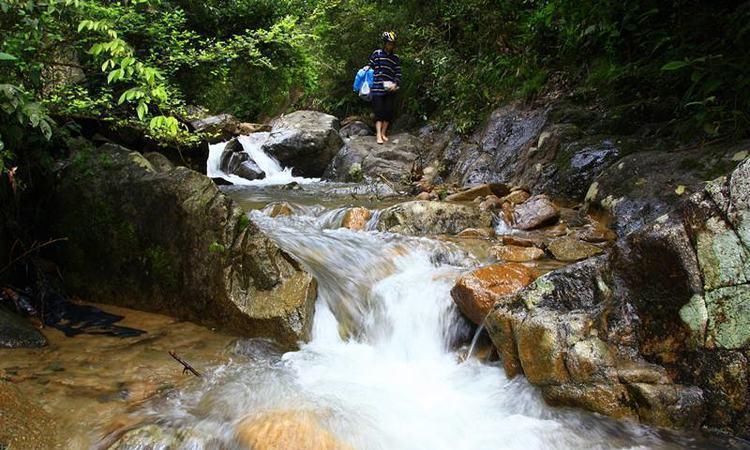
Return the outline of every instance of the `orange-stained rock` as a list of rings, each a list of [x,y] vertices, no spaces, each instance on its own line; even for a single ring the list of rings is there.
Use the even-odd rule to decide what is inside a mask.
[[[514,205],[523,203],[530,198],[530,194],[523,190],[515,190],[506,196],[502,198],[502,202],[506,202],[510,203]]]
[[[461,238],[480,238],[478,239],[489,238],[494,236],[494,230],[491,228],[467,228],[460,232],[457,236]]]
[[[324,428],[316,414],[311,411],[301,411],[277,410],[246,418],[237,425],[235,433],[237,441],[245,448],[252,450],[351,450],[352,447],[342,442],[331,432]]]
[[[504,201],[498,197],[494,195],[490,195],[485,197],[485,198],[479,205],[480,209],[485,210],[493,210],[500,209]]]
[[[524,262],[538,260],[544,257],[545,254],[543,250],[535,247],[531,247],[508,245],[501,246],[496,246],[491,249],[491,253],[500,260],[508,262]]]
[[[357,231],[365,230],[367,224],[372,215],[368,209],[359,207],[348,209],[343,218],[342,223],[342,227]]]
[[[293,210],[291,206],[285,202],[281,202],[283,203],[279,203],[273,204],[269,209],[267,206],[266,210],[267,214],[271,217],[285,216],[289,216],[293,215]]]
[[[524,265],[516,263],[505,263],[501,264],[495,264],[477,269],[460,277],[451,291],[454,301],[463,313],[476,324],[481,324],[496,302],[500,297],[511,294],[520,290],[534,281],[538,275],[534,270]]]
[[[432,196],[430,192],[422,192],[416,196],[415,199],[417,200],[426,201],[431,200]]]
[[[544,248],[544,240],[540,238],[536,237],[525,237],[514,235],[506,235],[501,237],[501,241],[503,245],[515,246],[526,247],[533,247]]]
[[[509,191],[508,187],[502,184],[494,183],[490,184],[484,184],[472,187],[468,189],[449,195],[445,200],[452,201],[471,201],[478,197],[485,197],[490,195],[501,196],[507,195]]]

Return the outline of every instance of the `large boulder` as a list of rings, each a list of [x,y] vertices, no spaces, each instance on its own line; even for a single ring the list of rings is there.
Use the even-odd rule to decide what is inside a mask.
[[[55,235],[69,237],[60,255],[68,290],[88,300],[158,312],[212,326],[217,326],[243,335],[272,337],[288,347],[308,338],[311,327],[315,294],[315,281],[262,233],[233,201],[227,197],[205,176],[184,167],[165,172],[156,172],[150,162],[137,153],[115,145],[105,145],[98,149],[81,148],[60,173],[54,199],[58,209],[50,213],[50,225]]]
[[[455,167],[453,177],[463,185],[498,182],[503,183],[512,182],[525,163],[524,156],[536,143],[547,120],[545,111],[526,109],[518,105],[510,105],[494,111],[480,130],[472,137],[470,142],[451,142],[446,149],[448,160],[454,159],[449,164]],[[449,152],[457,152],[456,157],[452,156]]]
[[[506,372],[510,376],[522,374],[533,384],[541,387],[544,398],[551,404],[577,407],[619,418],[626,417],[637,418],[646,423],[672,428],[696,428],[701,424],[704,401],[701,389],[694,386],[684,386],[673,383],[658,366],[649,365],[637,353],[638,320],[629,306],[617,304],[613,289],[615,285],[606,256],[600,256],[548,273],[513,295],[498,298],[485,323],[491,338],[501,355]]]
[[[408,180],[412,171],[418,164],[423,151],[423,144],[419,139],[409,134],[398,134],[390,137],[390,142],[383,144],[378,144],[375,138],[370,136],[357,136],[349,138],[325,171],[324,178],[336,181],[358,181],[362,176],[370,178],[379,179],[381,176],[393,182]]]
[[[41,347],[47,345],[47,340],[40,332],[24,319],[0,306],[0,348],[26,348]]]
[[[496,264],[474,270],[460,277],[451,291],[451,295],[462,313],[475,323],[479,325],[483,324],[486,317],[493,307],[498,298],[514,293],[533,282],[537,275],[534,270],[521,264],[512,263]]]
[[[235,434],[241,449],[256,450],[277,450],[294,449],[325,450],[352,450],[351,446],[338,439],[335,435],[324,426],[320,417],[314,411],[298,410],[276,410],[249,417],[241,421],[236,427]]]
[[[490,213],[480,211],[476,206],[432,201],[411,201],[392,206],[382,211],[377,224],[377,230],[412,235],[457,234],[468,228],[481,228],[490,227],[492,223],[492,217]]]
[[[628,155],[612,164],[597,177],[589,188],[585,198],[587,204],[610,212],[614,219],[614,225],[619,235],[624,236],[652,222],[659,217],[676,209],[686,197],[692,193],[699,192],[703,183],[719,175],[727,173],[738,163],[737,159],[747,152],[749,146],[747,142],[733,146],[720,145],[672,151],[644,151]]]
[[[320,177],[341,148],[342,140],[338,132],[340,123],[336,117],[319,112],[302,110],[294,112],[276,119],[271,124],[272,130],[268,139],[263,145],[262,149],[276,158],[285,166],[294,168],[297,173],[309,177]]]
[[[541,387],[545,399],[552,404],[581,407],[616,417],[632,417],[657,426],[679,428],[707,426],[744,437],[750,436],[750,372],[747,360],[750,349],[750,295],[750,255],[747,250],[750,239],[750,160],[746,160],[730,175],[708,183],[701,191],[687,197],[679,209],[661,216],[622,239],[609,255],[594,257],[547,274],[514,295],[498,298],[485,323],[509,375],[524,374],[532,383]]]

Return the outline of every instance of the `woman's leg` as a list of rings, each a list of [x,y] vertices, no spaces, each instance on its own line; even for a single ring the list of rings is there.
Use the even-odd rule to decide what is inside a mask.
[[[376,121],[376,139],[378,144],[382,144],[386,139],[384,139],[383,134],[383,126],[385,122],[380,121]]]
[[[388,94],[383,97],[383,108],[384,120],[381,133],[384,140],[388,141],[387,135],[389,126],[392,121],[394,116],[395,104],[395,94]]]

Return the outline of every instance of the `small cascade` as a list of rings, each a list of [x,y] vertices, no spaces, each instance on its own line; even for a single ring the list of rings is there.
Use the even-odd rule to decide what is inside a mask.
[[[286,417],[288,413],[310,415],[346,447],[359,450],[466,449],[600,449],[671,448],[658,434],[632,423],[613,421],[582,412],[547,407],[539,391],[520,377],[508,379],[497,363],[483,363],[471,357],[483,328],[475,334],[466,360],[456,352],[458,336],[462,344],[471,337],[449,294],[458,276],[478,262],[448,242],[372,231],[360,232],[338,227],[346,208],[327,210],[316,207],[289,205],[294,214],[271,217],[256,209],[250,213],[250,220],[317,279],[318,293],[311,341],[298,350],[282,354],[261,350],[251,352],[252,358],[225,365],[207,373],[202,385],[171,398],[148,411],[152,418],[182,436],[194,436],[189,449],[234,448],[233,434],[247,416]],[[375,213],[367,227],[374,228],[379,216]]]
[[[277,159],[263,151],[262,147],[271,134],[265,131],[248,135],[239,136],[237,139],[243,147],[243,152],[247,154],[250,160],[254,161],[265,174],[264,179],[254,180],[249,180],[234,174],[225,173],[221,167],[221,161],[227,142],[209,145],[209,155],[207,161],[207,176],[214,178],[220,178],[230,182],[235,185],[254,186],[263,186],[286,185],[292,183],[304,184],[317,183],[322,180],[315,178],[296,177],[292,174],[293,168],[289,167],[283,167]]]

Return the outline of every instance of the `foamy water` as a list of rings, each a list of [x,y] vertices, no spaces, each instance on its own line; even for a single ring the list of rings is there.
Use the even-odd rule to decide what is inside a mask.
[[[244,418],[270,411],[311,411],[321,425],[349,447],[365,450],[422,449],[563,449],[680,448],[661,441],[653,432],[631,423],[613,421],[576,411],[556,409],[546,406],[538,392],[520,377],[509,381],[499,364],[487,364],[471,358],[464,362],[455,350],[455,341],[471,339],[471,331],[454,306],[449,293],[458,274],[475,263],[468,255],[442,242],[383,233],[331,229],[315,217],[298,216],[270,218],[257,211],[250,216],[281,247],[301,262],[318,280],[319,290],[312,340],[293,353],[278,354],[250,342],[244,352],[251,360],[217,367],[199,389],[183,393],[150,413],[164,424],[202,436],[209,436],[233,449],[236,427]],[[203,438],[194,438],[186,448],[211,448]]]
[[[291,167],[283,167],[279,161],[272,156],[265,153],[261,148],[268,139],[271,133],[263,132],[237,137],[245,152],[249,155],[249,159],[255,162],[265,174],[265,178],[258,180],[249,180],[233,174],[228,174],[221,170],[221,157],[228,142],[209,144],[209,154],[207,162],[207,176],[214,178],[222,178],[236,185],[255,186],[263,186],[284,185],[294,182],[301,184],[317,183],[321,180],[317,178],[308,178],[293,176]]]

